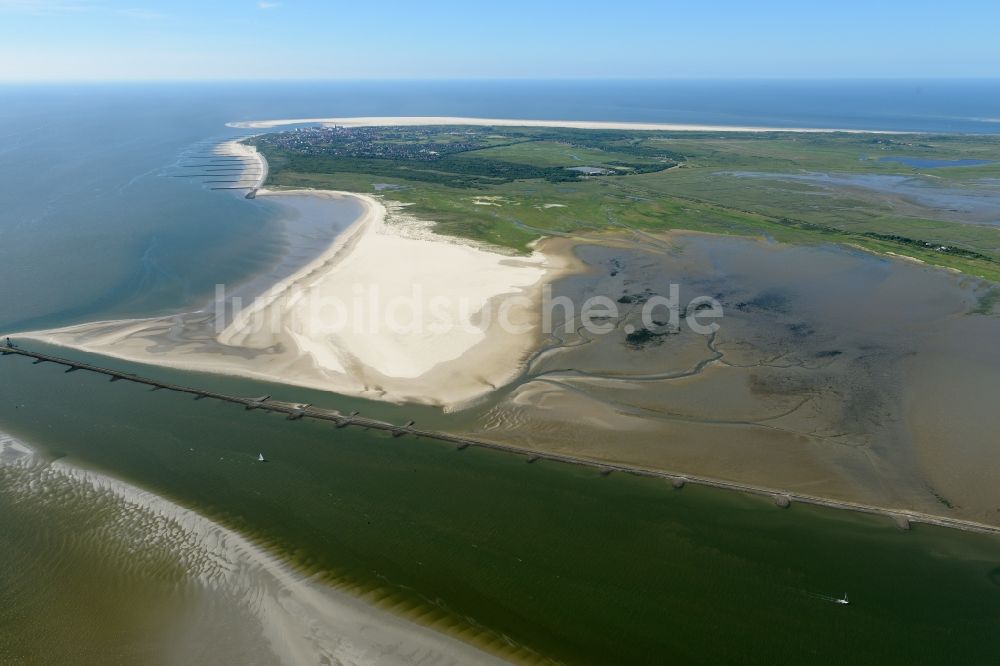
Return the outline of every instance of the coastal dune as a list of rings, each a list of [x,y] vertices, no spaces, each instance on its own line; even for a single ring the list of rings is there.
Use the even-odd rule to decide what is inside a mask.
[[[349,198],[362,203],[363,215],[313,261],[245,304],[225,304],[177,316],[99,322],[17,335],[128,360],[184,369],[230,374],[391,401],[425,403],[450,408],[475,400],[518,376],[524,361],[539,341],[541,285],[567,267],[538,250],[527,256],[508,256],[482,247],[449,241],[433,234],[426,224],[405,216],[398,205],[390,215],[380,199],[340,191],[260,191],[257,195],[279,202],[304,198],[333,201]],[[220,325],[219,312],[233,314]]]

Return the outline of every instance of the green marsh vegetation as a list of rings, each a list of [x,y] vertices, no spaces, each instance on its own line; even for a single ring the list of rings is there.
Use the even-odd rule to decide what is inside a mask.
[[[543,236],[621,228],[649,231],[688,230],[768,238],[786,242],[846,244],[879,253],[896,254],[1000,282],[1000,227],[963,218],[962,205],[921,203],[884,187],[907,179],[931,193],[978,193],[1000,197],[1000,139],[986,136],[926,135],[677,132],[477,127],[306,129],[251,138],[271,164],[268,185],[373,192],[376,184],[394,186],[388,198],[408,204],[408,213],[437,222],[437,233],[469,238],[524,253],[531,242]],[[894,156],[924,160],[985,160],[981,165],[917,167],[885,160]],[[829,183],[801,178],[834,174]],[[604,173],[591,176],[574,168],[598,168]]]

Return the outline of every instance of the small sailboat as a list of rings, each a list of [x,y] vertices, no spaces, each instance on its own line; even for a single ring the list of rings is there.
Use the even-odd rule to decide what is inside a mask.
[[[844,596],[842,598],[834,599],[835,603],[841,604],[843,605],[847,605],[850,603],[848,598],[848,594],[845,592]]]
[[[263,454],[264,453],[259,453],[257,458],[258,462],[266,462],[266,460]]]

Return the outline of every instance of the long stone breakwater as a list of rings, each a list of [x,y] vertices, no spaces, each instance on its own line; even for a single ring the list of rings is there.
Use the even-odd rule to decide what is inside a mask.
[[[890,517],[900,529],[909,529],[911,523],[921,523],[981,533],[1000,534],[1000,526],[902,509],[875,506],[784,491],[719,479],[611,462],[516,446],[454,434],[417,428],[413,421],[400,425],[363,416],[356,412],[345,414],[338,410],[318,407],[308,404],[274,400],[269,395],[246,397],[204,390],[175,384],[27,349],[12,344],[0,348],[0,355],[32,358],[34,364],[50,363],[66,367],[65,373],[86,371],[108,376],[111,382],[124,381],[148,386],[155,390],[165,390],[192,395],[195,400],[212,399],[243,406],[247,410],[261,410],[285,415],[291,421],[305,418],[333,423],[337,427],[358,427],[387,432],[394,437],[409,436],[453,444],[460,451],[474,446],[526,457],[528,463],[544,460],[594,468],[603,476],[618,472],[667,480],[678,490],[688,483],[771,497],[777,506],[785,508],[796,502]]]

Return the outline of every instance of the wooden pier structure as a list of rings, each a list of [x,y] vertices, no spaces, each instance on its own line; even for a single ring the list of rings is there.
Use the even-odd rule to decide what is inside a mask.
[[[795,503],[803,503],[888,517],[901,529],[910,529],[911,523],[923,523],[967,531],[1000,535],[1000,526],[896,508],[882,507],[779,490],[713,478],[610,462],[516,446],[437,431],[416,428],[413,420],[401,425],[362,416],[356,410],[346,415],[337,410],[317,407],[310,404],[273,400],[270,395],[247,397],[204,390],[175,384],[27,349],[11,344],[0,346],[0,356],[15,355],[32,359],[34,364],[50,363],[66,367],[66,374],[83,370],[110,377],[110,382],[125,381],[147,386],[154,390],[165,390],[192,395],[194,400],[212,399],[244,406],[245,410],[258,410],[282,414],[291,422],[305,418],[333,423],[337,428],[354,427],[383,431],[398,439],[406,435],[454,444],[459,452],[473,446],[525,457],[527,463],[543,460],[593,468],[603,478],[617,471],[638,476],[658,478],[671,483],[678,491],[688,483],[770,497],[778,507],[786,508]]]

